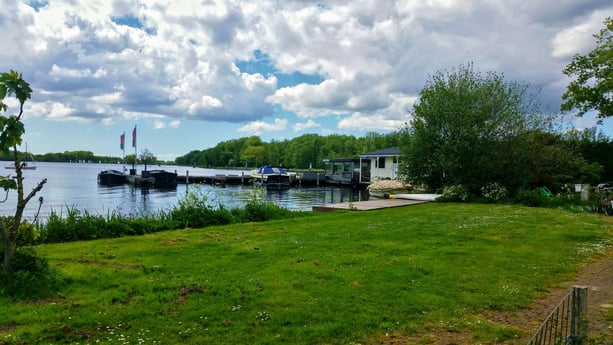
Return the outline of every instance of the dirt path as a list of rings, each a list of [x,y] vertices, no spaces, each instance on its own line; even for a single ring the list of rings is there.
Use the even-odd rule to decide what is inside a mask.
[[[591,338],[601,335],[605,336],[606,344],[613,344],[613,321],[606,321],[606,315],[609,309],[613,308],[613,248],[609,248],[605,255],[588,264],[578,272],[575,279],[561,283],[558,287],[552,289],[548,295],[541,299],[536,301],[532,308],[509,313],[500,313],[485,315],[487,319],[497,323],[512,326],[530,333],[535,332],[541,324],[573,286],[588,286],[588,309],[589,331]],[[529,339],[518,339],[517,344],[526,344]]]

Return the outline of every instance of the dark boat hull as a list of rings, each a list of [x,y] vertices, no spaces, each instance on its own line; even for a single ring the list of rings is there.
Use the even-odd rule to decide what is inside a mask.
[[[169,172],[164,170],[153,170],[149,172],[149,176],[154,178],[154,186],[162,188],[173,188],[177,186],[177,174],[173,172]]]
[[[115,170],[106,170],[99,173],[97,178],[98,180],[98,184],[103,185],[118,185],[123,184],[126,182],[126,178],[124,174],[122,172]]]

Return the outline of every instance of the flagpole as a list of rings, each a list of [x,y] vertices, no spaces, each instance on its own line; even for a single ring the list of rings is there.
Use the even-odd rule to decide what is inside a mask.
[[[133,167],[135,173],[136,172],[135,168],[137,157],[137,148],[136,141],[137,143],[136,136],[137,130],[136,132],[137,125],[135,125],[133,131],[133,137],[132,135],[133,142],[133,146],[135,151]]]

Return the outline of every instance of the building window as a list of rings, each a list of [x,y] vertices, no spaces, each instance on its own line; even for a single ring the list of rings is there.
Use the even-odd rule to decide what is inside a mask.
[[[385,168],[385,159],[386,161],[385,157],[379,157],[378,160],[378,167],[381,168]]]

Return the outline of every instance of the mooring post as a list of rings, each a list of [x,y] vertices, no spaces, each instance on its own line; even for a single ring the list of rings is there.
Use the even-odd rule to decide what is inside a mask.
[[[578,345],[587,345],[588,341],[588,329],[587,308],[588,288],[584,286],[573,286],[572,297],[571,329],[571,333],[574,340],[571,344]]]

